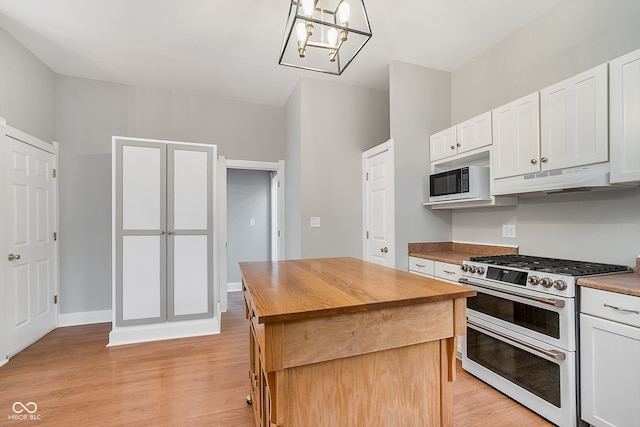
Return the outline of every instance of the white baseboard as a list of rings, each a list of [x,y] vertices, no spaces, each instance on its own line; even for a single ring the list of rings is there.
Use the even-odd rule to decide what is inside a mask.
[[[61,327],[92,324],[99,323],[112,322],[112,310],[102,310],[100,311],[94,311],[70,313],[64,314],[60,313],[58,316],[58,322],[57,326]]]
[[[145,325],[122,327],[113,327],[109,335],[109,341],[107,347],[153,341],[218,334],[220,333],[220,323],[218,318],[171,322]]]
[[[240,291],[242,290],[242,282],[232,282],[227,284],[227,292],[231,292]]]

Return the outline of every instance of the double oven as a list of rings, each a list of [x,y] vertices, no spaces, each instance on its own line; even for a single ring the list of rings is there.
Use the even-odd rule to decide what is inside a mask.
[[[580,424],[578,409],[578,391],[577,314],[576,281],[579,276],[627,271],[627,267],[515,255],[503,255],[488,257],[476,257],[463,264],[460,283],[475,290],[477,295],[467,300],[467,333],[462,346],[462,365],[464,369],[559,426],[575,426]]]

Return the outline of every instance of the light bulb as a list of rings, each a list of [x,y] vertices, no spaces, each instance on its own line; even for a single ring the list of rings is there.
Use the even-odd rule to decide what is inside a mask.
[[[338,37],[338,33],[336,29],[334,28],[330,28],[327,33],[328,43],[331,46],[336,46],[337,44]]]
[[[307,36],[307,30],[304,22],[299,22],[296,26],[296,33],[299,41],[303,41],[306,40]]]
[[[339,20],[341,23],[345,23],[349,21],[350,9],[350,5],[346,2],[342,1],[344,2],[341,2],[338,8],[338,14]]]
[[[313,16],[314,6],[314,0],[302,0],[302,4],[303,14],[308,17],[309,17]]]

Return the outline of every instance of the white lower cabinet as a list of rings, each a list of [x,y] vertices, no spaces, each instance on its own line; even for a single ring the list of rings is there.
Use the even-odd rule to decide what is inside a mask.
[[[640,426],[640,297],[619,294],[588,288],[581,288],[582,306],[580,317],[580,338],[581,418],[594,426],[614,426],[621,427]]]

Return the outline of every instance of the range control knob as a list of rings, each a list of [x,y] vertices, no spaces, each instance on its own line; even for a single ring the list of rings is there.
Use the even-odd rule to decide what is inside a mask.
[[[483,275],[485,272],[485,268],[483,267],[477,267],[476,272],[481,275]]]
[[[546,288],[550,288],[553,284],[553,281],[549,278],[542,278],[541,281],[541,285]]]
[[[476,273],[476,267],[474,266],[469,266],[468,272],[469,271],[471,273]]]
[[[529,276],[528,279],[528,283],[530,283],[532,285],[537,286],[540,282],[540,278],[536,276]]]
[[[466,264],[462,264],[460,268],[463,272],[467,272],[469,268]]]
[[[567,285],[565,281],[561,280],[556,280],[553,284],[554,288],[555,288],[558,290],[565,290],[567,287]]]

